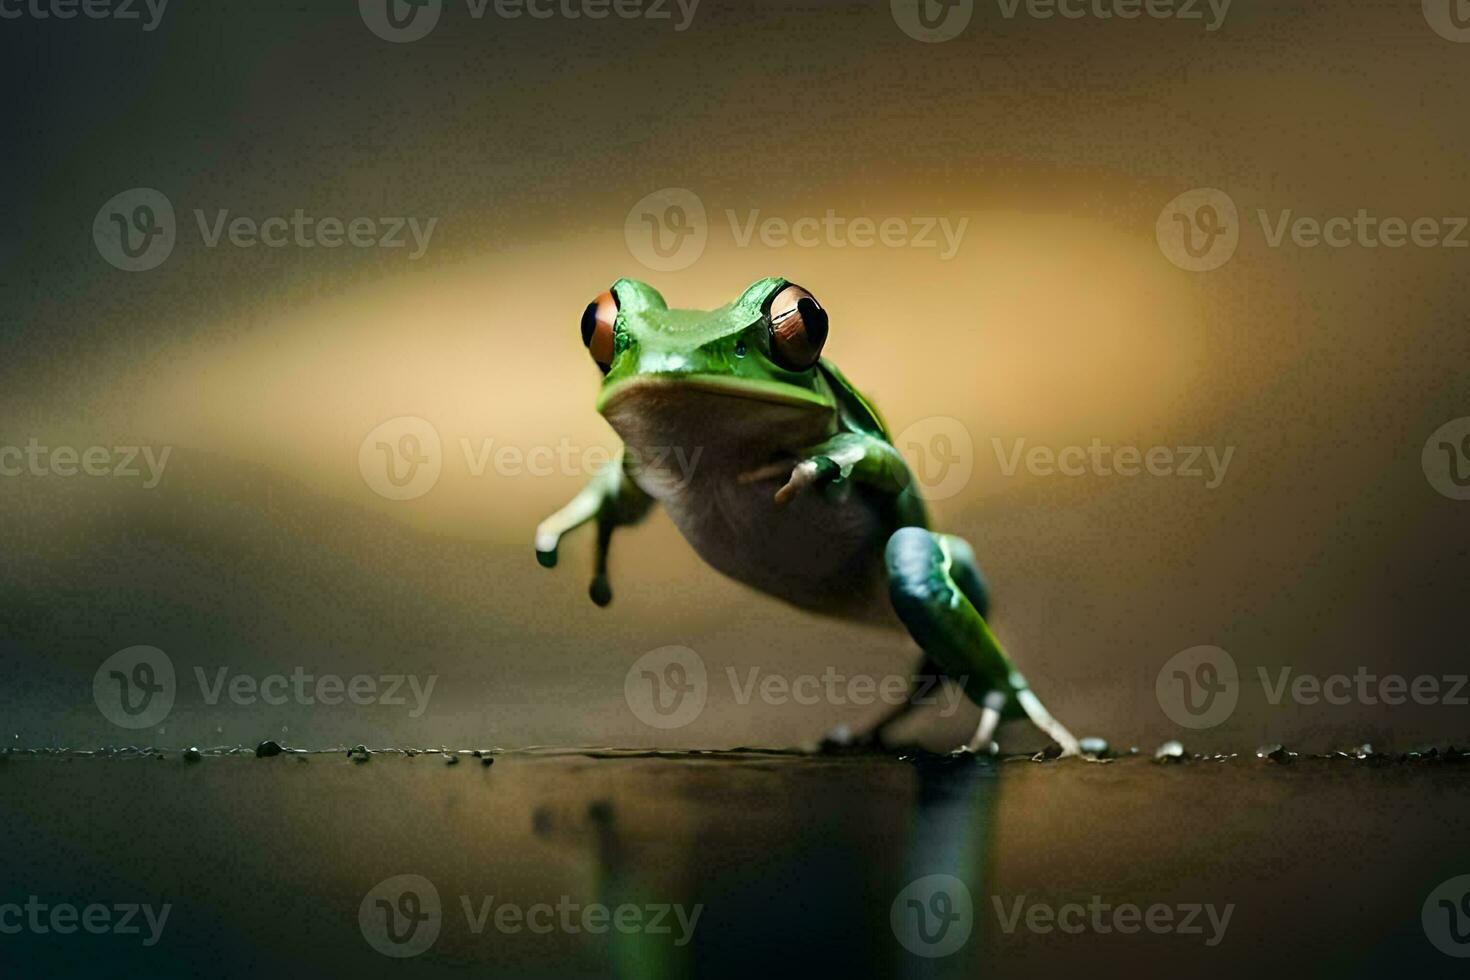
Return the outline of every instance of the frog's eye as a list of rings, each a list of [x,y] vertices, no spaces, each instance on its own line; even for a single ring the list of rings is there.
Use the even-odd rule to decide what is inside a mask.
[[[802,371],[811,368],[819,357],[828,334],[829,323],[827,314],[808,291],[797,285],[787,285],[773,297],[767,308],[770,336],[770,356],[776,364],[789,370]]]
[[[581,319],[581,331],[583,342],[605,375],[609,369],[614,355],[614,327],[618,311],[617,300],[612,292],[604,292],[588,305]]]

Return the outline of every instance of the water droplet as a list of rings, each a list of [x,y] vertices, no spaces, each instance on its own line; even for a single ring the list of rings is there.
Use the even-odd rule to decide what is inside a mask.
[[[1257,758],[1263,760],[1281,764],[1288,764],[1292,762],[1295,754],[1286,749],[1283,745],[1274,743],[1258,747],[1256,754]]]
[[[1178,740],[1171,740],[1162,744],[1155,752],[1154,759],[1160,762],[1183,762],[1186,758],[1184,747]]]

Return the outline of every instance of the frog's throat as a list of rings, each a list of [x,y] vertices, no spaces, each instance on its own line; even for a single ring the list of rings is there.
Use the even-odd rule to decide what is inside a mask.
[[[803,407],[830,408],[830,402],[820,394],[784,383],[706,374],[687,374],[683,375],[643,375],[617,382],[602,391],[596,405],[597,412],[604,413],[626,397],[638,392],[667,391],[698,391],[755,401]]]

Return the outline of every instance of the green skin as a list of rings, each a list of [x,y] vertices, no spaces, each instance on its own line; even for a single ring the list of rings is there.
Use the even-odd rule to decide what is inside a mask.
[[[1071,756],[1079,753],[1076,739],[1047,713],[987,626],[988,594],[968,543],[933,531],[907,466],[875,409],[826,358],[804,371],[788,371],[770,359],[767,305],[789,283],[779,277],[754,282],[735,302],[713,311],[669,310],[659,292],[640,282],[622,278],[611,288],[618,305],[611,362],[596,407],[624,440],[625,452],[536,530],[536,554],[543,567],[555,566],[561,537],[583,524],[596,522],[597,540],[591,596],[599,606],[611,601],[606,562],[614,529],[637,523],[659,502],[703,558],[718,570],[767,594],[820,614],[905,628],[926,654],[920,673],[944,673],[984,708],[979,729],[964,751],[986,751],[999,720],[1026,716]],[[911,698],[877,724],[864,740],[882,742],[882,731],[913,708]]]

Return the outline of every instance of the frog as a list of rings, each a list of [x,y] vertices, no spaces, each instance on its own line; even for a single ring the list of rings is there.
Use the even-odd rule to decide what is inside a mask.
[[[995,735],[1002,722],[1027,719],[1066,756],[1083,755],[1077,738],[1048,711],[990,628],[991,592],[969,541],[934,529],[920,488],[877,409],[823,353],[834,318],[809,290],[780,276],[755,281],[736,300],[714,310],[671,309],[656,288],[622,277],[586,305],[578,324],[583,345],[603,377],[595,408],[620,439],[623,447],[567,504],[536,526],[534,545],[539,564],[554,569],[564,537],[586,524],[595,528],[590,599],[600,607],[612,602],[608,568],[612,536],[661,508],[701,559],[719,573],[770,597],[813,614],[909,634],[923,655],[912,677],[916,686],[943,677],[981,709],[973,736],[955,752],[979,755],[998,751]],[[823,744],[888,748],[890,731],[924,699],[910,695],[855,737],[843,726]]]

